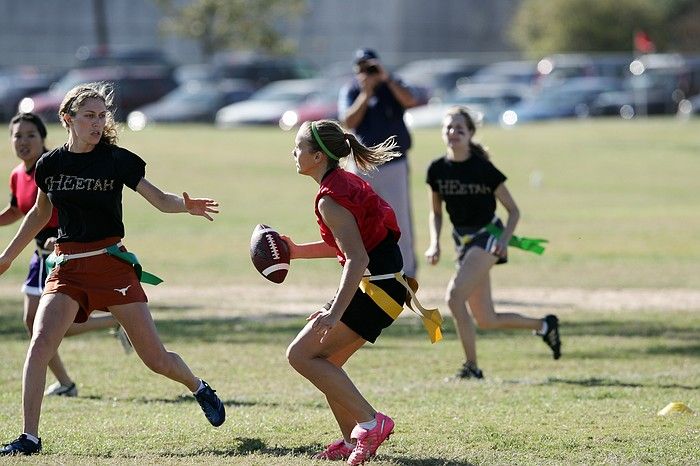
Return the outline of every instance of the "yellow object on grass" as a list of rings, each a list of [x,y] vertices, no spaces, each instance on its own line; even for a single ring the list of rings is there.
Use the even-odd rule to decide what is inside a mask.
[[[673,402],[670,403],[658,412],[657,415],[662,416],[673,414],[691,414],[694,412],[687,405],[681,402]]]

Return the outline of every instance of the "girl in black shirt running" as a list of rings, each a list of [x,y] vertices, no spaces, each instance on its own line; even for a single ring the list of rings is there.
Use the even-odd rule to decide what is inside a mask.
[[[170,213],[184,212],[212,220],[211,214],[218,212],[216,202],[210,199],[196,199],[163,192],[145,178],[145,162],[136,155],[116,146],[116,130],[111,111],[112,88],[104,82],[78,86],[67,93],[60,107],[59,116],[68,133],[68,141],[63,147],[48,153],[37,162],[36,179],[39,190],[34,207],[28,212],[17,234],[0,256],[0,274],[6,271],[17,256],[47,222],[54,206],[58,209],[59,227],[55,250],[57,265],[49,276],[38,309],[23,374],[23,432],[17,439],[0,449],[0,455],[32,454],[41,451],[38,429],[47,365],[72,322],[84,322],[93,309],[108,310],[126,331],[138,355],[151,370],[183,384],[192,392],[212,425],[219,426],[226,420],[224,406],[210,386],[194,375],[180,356],[165,349],[159,337],[147,304],[147,299],[139,281],[143,276],[134,258],[124,259],[121,193],[124,185],[134,190],[160,211]]]
[[[496,313],[491,295],[490,270],[493,265],[507,262],[507,245],[515,230],[520,214],[517,206],[505,185],[506,178],[488,159],[488,155],[482,146],[471,141],[476,129],[473,120],[465,108],[456,107],[449,110],[443,121],[442,135],[448,154],[430,163],[427,175],[431,198],[429,219],[430,245],[425,254],[429,264],[435,265],[440,257],[439,239],[442,226],[442,206],[444,202],[453,227],[453,237],[459,253],[458,267],[448,286],[446,300],[454,319],[467,360],[457,374],[459,378],[482,378],[483,374],[477,364],[474,319],[481,328],[521,328],[534,330],[551,348],[555,359],[559,359],[560,347],[557,316],[549,315],[542,319],[531,318],[515,313]],[[495,215],[497,199],[509,213],[505,226]],[[491,224],[503,231],[499,237],[493,236],[485,227]]]

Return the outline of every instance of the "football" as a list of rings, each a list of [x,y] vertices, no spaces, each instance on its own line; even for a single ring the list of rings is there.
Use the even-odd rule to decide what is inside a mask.
[[[290,255],[288,245],[274,229],[267,225],[262,224],[258,224],[254,229],[251,237],[250,250],[251,259],[256,269],[267,279],[275,283],[282,283],[286,277],[289,269]]]

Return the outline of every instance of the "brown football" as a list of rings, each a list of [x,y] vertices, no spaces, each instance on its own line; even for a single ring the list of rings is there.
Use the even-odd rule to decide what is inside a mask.
[[[287,244],[275,230],[268,225],[258,224],[254,229],[251,237],[250,250],[251,259],[256,269],[267,279],[275,283],[282,283],[286,277],[289,269],[290,259],[290,252]]]

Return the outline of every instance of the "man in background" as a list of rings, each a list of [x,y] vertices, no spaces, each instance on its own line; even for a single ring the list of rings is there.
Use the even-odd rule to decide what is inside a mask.
[[[416,277],[417,267],[413,241],[412,207],[409,180],[409,169],[407,154],[411,146],[411,137],[403,119],[404,111],[419,104],[409,88],[401,80],[387,72],[382,65],[376,52],[367,48],[355,51],[354,67],[355,79],[340,90],[338,107],[339,118],[343,124],[357,135],[366,146],[372,146],[381,143],[391,136],[395,136],[401,156],[380,166],[377,172],[366,174],[361,173],[351,159],[347,169],[363,177],[383,199],[389,203],[396,214],[401,232],[399,243],[404,262],[404,271],[407,276]]]

